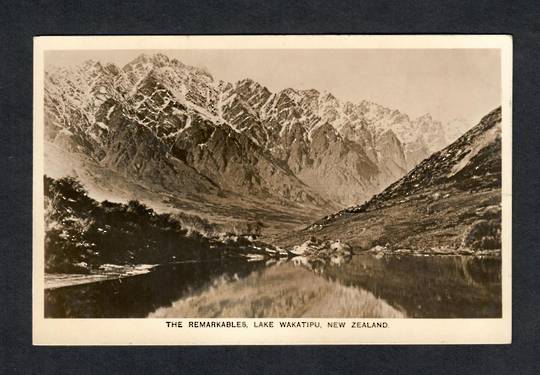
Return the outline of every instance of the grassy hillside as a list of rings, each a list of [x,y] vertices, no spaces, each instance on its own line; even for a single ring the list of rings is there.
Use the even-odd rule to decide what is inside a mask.
[[[463,192],[446,193],[444,198],[436,198],[431,195],[418,194],[410,197],[408,201],[379,209],[353,214],[343,214],[327,225],[316,224],[305,230],[293,233],[278,239],[279,243],[284,246],[302,242],[312,237],[323,239],[339,239],[348,243],[356,250],[368,250],[378,246],[393,250],[412,250],[433,253],[445,253],[459,251],[466,253],[472,251],[500,249],[500,189],[467,194]]]
[[[348,242],[358,250],[395,251],[400,250],[432,253],[477,252],[496,251],[500,249],[501,223],[501,151],[500,130],[501,112],[499,107],[484,117],[481,122],[451,145],[426,159],[404,177],[364,204],[346,209],[321,219],[304,230],[282,236],[277,242],[283,245],[294,244],[312,237],[324,239],[340,239]]]

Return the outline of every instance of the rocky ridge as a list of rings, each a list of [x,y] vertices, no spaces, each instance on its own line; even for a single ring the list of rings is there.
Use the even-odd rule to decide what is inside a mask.
[[[365,101],[356,104],[341,101],[331,94],[312,90],[285,89],[274,94],[259,83],[246,79],[233,84],[215,80],[207,71],[187,65],[161,54],[140,56],[123,67],[91,61],[72,67],[53,67],[47,70],[45,82],[45,121],[46,141],[73,152],[84,154],[100,164],[148,186],[177,194],[213,195],[231,192],[274,200],[281,204],[296,203],[330,208],[364,201],[397,179],[424,157],[445,145],[444,128],[428,115],[412,121],[406,114]]]
[[[284,236],[279,242],[283,244],[297,243],[299,239],[315,237],[327,240],[337,238],[347,242],[357,249],[369,250],[377,252],[437,254],[460,253],[492,254],[501,250],[501,180],[501,107],[488,114],[474,127],[449,146],[435,153],[423,161],[405,176],[365,203],[353,206],[322,218],[304,230]]]

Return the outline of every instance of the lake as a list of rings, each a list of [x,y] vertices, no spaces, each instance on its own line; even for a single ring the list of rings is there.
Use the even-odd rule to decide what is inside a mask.
[[[501,262],[499,258],[483,258],[463,256],[378,256],[362,254],[340,262],[312,264],[302,258],[264,262],[250,262],[229,260],[163,265],[146,274],[117,279],[45,290],[45,316],[52,318],[160,318],[164,317],[187,318],[262,318],[266,317],[349,318],[501,318]]]

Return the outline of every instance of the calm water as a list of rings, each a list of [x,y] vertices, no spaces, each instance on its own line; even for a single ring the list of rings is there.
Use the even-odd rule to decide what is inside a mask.
[[[148,274],[82,285],[47,290],[45,294],[45,313],[47,317],[107,318],[179,317],[389,317],[444,318],[501,317],[501,264],[499,259],[482,259],[470,257],[443,257],[387,256],[379,259],[371,255],[357,255],[339,265],[311,265],[301,261],[284,261],[267,264],[263,262],[218,262],[194,263],[160,266]]]

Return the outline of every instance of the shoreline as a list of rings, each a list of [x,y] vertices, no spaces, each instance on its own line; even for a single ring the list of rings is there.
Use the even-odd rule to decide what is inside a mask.
[[[45,273],[44,288],[46,290],[50,290],[59,288],[86,284],[118,279],[146,274],[150,272],[155,268],[159,266],[159,264],[120,265],[107,264],[100,266],[103,272],[98,272],[85,274],[67,273]]]
[[[190,260],[161,264],[117,265],[107,264],[101,266],[104,271],[100,273],[96,272],[87,274],[65,273],[45,273],[44,290],[51,290],[61,288],[121,279],[129,277],[144,275],[149,273],[160,266],[190,263],[197,263],[202,261],[196,260]],[[376,258],[398,256],[418,256],[431,257],[448,256],[467,257],[490,258],[500,259],[501,255],[500,251],[488,252],[481,254],[477,254],[449,252],[445,253],[439,252],[386,251],[380,251],[366,250],[368,251],[354,252],[351,256],[372,256]],[[236,258],[246,261],[254,261],[253,259],[245,258]],[[205,261],[218,261],[219,259]],[[262,261],[268,259],[259,259]],[[288,259],[295,259],[293,257]]]
[[[149,264],[123,265],[105,264],[99,267],[104,271],[84,274],[80,273],[45,273],[44,290],[49,290],[61,288],[105,281],[115,280],[147,274],[151,272],[158,267],[168,265],[195,263],[208,262],[214,262],[222,259],[217,258],[202,261],[198,260],[175,261],[163,264]]]

